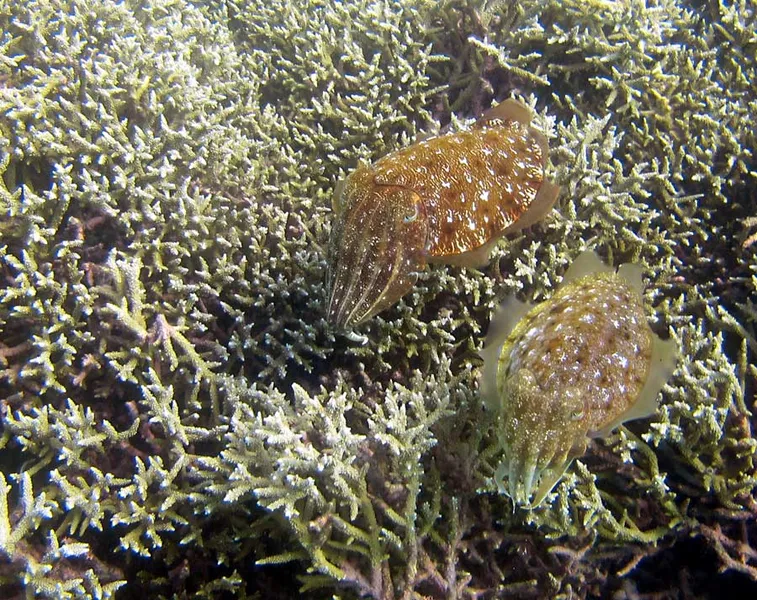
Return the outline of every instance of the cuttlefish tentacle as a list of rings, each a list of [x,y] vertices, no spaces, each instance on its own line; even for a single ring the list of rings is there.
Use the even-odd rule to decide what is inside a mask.
[[[405,263],[410,260],[406,251],[406,241],[401,237],[392,244],[390,239],[384,239],[379,251],[386,257],[385,264],[389,266],[383,289],[390,290],[410,288],[417,278],[416,271],[407,271]],[[367,266],[359,272],[370,270],[372,274],[362,294],[355,304],[355,308],[347,317],[347,322],[359,319],[361,309],[365,315],[380,311],[379,307],[385,300],[387,294],[382,294],[376,297],[372,294],[376,281],[382,273],[378,270]],[[402,218],[403,224],[409,224],[416,220],[421,210],[421,205],[419,201],[414,204],[413,211]],[[382,216],[398,217],[397,212],[393,215],[380,215],[378,211],[374,211],[374,220],[371,224],[378,228],[386,224],[378,218]],[[363,254],[364,261],[367,254]],[[395,224],[399,230],[399,224]]]
[[[328,310],[330,319],[337,323],[352,323],[361,321],[390,305],[410,289],[417,279],[417,274],[425,265],[426,222],[423,216],[423,206],[416,194],[410,190],[395,187],[391,197],[400,207],[388,202],[383,202],[380,194],[368,194],[360,200],[359,210],[350,211],[345,220],[339,224],[341,239],[351,239],[351,243],[342,248],[332,272],[331,293]]]
[[[347,285],[335,289],[344,289],[342,296],[345,300],[352,299],[352,303],[344,301],[338,306],[334,306],[336,319],[349,321],[359,309],[364,300],[366,295],[374,285],[379,275],[378,269],[372,268],[371,257],[366,251],[366,247],[371,241],[366,237],[357,240],[356,246],[350,250],[356,255],[352,262],[362,275],[362,279],[353,276],[354,272],[348,270],[349,261],[346,260],[342,262],[340,271],[337,277],[338,281],[345,280]],[[345,228],[349,229],[359,227],[369,231],[375,228],[380,220],[383,206],[378,202],[372,206],[368,206],[361,216],[361,222],[358,224],[354,222],[356,213],[353,213],[353,219],[345,223]],[[358,286],[366,291],[361,294],[355,290]],[[334,304],[335,295],[333,293],[331,303]]]

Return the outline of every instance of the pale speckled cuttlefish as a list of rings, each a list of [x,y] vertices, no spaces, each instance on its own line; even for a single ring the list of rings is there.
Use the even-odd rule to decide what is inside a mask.
[[[526,106],[514,100],[506,100],[483,115],[470,130],[428,139],[387,155],[372,165],[361,165],[347,177],[334,196],[335,219],[330,240],[330,296],[328,304],[328,319],[337,326],[350,327],[365,321],[396,302],[411,289],[419,274],[429,262],[441,262],[476,268],[486,263],[493,246],[502,235],[527,227],[548,213],[560,189],[543,177],[549,149],[545,137],[530,125],[532,114]]]
[[[659,392],[674,370],[678,358],[675,341],[658,339],[648,325],[643,306],[641,269],[638,265],[624,264],[617,271],[603,264],[593,252],[584,252],[571,266],[558,290],[550,299],[535,306],[525,305],[514,299],[506,301],[492,321],[482,355],[484,362],[481,384],[482,397],[498,417],[497,430],[505,457],[494,476],[500,490],[511,497],[514,504],[532,508],[540,504],[560,479],[572,460],[585,453],[589,437],[604,437],[623,422],[648,416],[655,412]]]

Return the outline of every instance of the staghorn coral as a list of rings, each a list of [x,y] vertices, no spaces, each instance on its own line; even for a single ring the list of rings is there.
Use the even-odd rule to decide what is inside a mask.
[[[687,3],[664,0],[477,2],[263,2],[159,0],[153,3],[30,0],[0,4],[0,387],[0,469],[0,590],[4,596],[72,597],[293,596],[301,584],[312,597],[435,598],[552,597],[689,593],[702,595],[720,583],[711,564],[686,564],[687,553],[708,555],[740,581],[753,581],[757,471],[754,456],[755,249],[747,243],[756,205],[751,115],[757,111],[757,16],[752,2]],[[569,261],[590,246],[612,262],[644,263],[650,324],[678,344],[681,359],[654,418],[622,429],[577,461],[541,508],[516,514],[492,482],[499,456],[490,416],[479,403],[477,351],[494,307],[508,294],[539,302],[557,285]],[[534,125],[550,137],[553,165],[548,175],[565,190],[545,222],[501,243],[484,271],[435,266],[398,305],[345,336],[325,323],[325,270],[332,187],[361,160],[372,161],[428,131],[456,130],[513,92],[537,110]],[[675,582],[664,573],[671,565],[682,574]]]

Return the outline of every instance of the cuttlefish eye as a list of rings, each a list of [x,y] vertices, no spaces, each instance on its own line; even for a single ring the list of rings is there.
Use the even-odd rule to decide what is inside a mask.
[[[411,212],[406,215],[403,219],[403,222],[406,224],[412,223],[418,219],[420,212],[420,208],[418,204],[414,204]]]

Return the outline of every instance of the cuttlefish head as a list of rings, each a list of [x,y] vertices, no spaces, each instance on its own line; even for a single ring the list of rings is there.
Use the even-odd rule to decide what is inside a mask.
[[[426,262],[427,219],[420,197],[413,191],[399,186],[375,184],[369,168],[364,166],[348,178],[335,205],[337,215],[330,239],[330,257],[328,318],[335,326],[347,328],[363,322],[396,302],[411,289]]]
[[[574,458],[584,453],[587,441],[586,435],[587,431],[582,410],[583,401],[579,391],[570,388],[563,390],[556,396],[542,390],[529,370],[521,370],[505,381],[502,387],[502,411],[499,435],[506,454],[495,475],[495,480],[501,491],[511,497],[514,505],[532,508],[539,505],[560,479]]]

